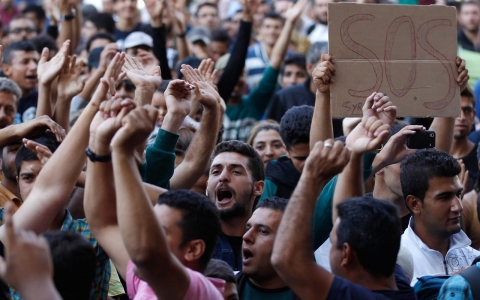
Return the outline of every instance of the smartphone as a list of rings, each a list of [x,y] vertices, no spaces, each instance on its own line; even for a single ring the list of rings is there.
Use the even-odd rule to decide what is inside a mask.
[[[416,131],[416,133],[407,137],[407,147],[411,149],[416,149],[433,148],[435,147],[435,143],[436,135],[434,131],[426,130],[428,131]]]

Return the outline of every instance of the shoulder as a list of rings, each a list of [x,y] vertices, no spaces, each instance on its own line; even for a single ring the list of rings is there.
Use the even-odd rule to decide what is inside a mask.
[[[224,289],[225,281],[206,277],[202,274],[192,270],[186,267],[190,280],[190,284],[184,299],[219,299],[223,299],[222,293]]]
[[[335,299],[342,299],[346,300],[353,299],[365,299],[363,300],[372,299],[388,299],[382,295],[378,294],[366,289],[359,285],[353,283],[345,279],[335,276],[334,280],[331,287],[326,300]]]

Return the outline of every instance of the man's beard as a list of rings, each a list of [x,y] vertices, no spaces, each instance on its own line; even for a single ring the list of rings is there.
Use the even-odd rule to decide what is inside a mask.
[[[5,178],[6,178],[12,181],[16,181],[16,170],[13,170],[5,165],[4,161],[2,159],[2,172]]]
[[[250,208],[252,200],[251,199],[253,192],[253,184],[249,190],[236,195],[233,206],[229,208],[219,211],[221,220],[229,220],[235,218],[248,216],[251,213]]]

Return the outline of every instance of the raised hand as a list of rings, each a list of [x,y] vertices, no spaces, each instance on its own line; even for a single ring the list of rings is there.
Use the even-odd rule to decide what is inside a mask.
[[[37,71],[37,76],[40,83],[46,85],[50,85],[61,72],[63,66],[68,57],[69,50],[70,46],[70,40],[68,40],[63,43],[62,47],[54,57],[48,62],[49,52],[48,48],[44,48],[42,52],[41,57],[38,64]]]
[[[147,51],[143,49],[138,49],[138,53],[137,53],[136,57],[141,63],[144,68],[146,74],[154,74],[156,70],[156,69],[159,65],[159,61],[158,60],[153,53],[154,52]]]
[[[217,80],[218,72],[218,70],[214,70],[214,66],[215,64],[213,60],[209,58],[202,60],[202,61],[198,69],[205,80],[206,81],[218,92],[218,88],[216,84]]]
[[[220,97],[218,93],[206,80],[198,69],[194,69],[188,65],[182,65],[181,71],[185,78],[189,78],[189,82],[193,84],[195,87],[194,91],[196,98],[200,103],[206,107],[211,108],[216,108],[220,101],[221,101]]]
[[[375,92],[367,98],[365,103],[362,109],[364,117],[374,116],[381,120],[387,124],[392,125],[395,120],[396,116],[397,108],[389,99],[390,98],[382,93]]]
[[[466,88],[469,78],[468,71],[466,68],[466,61],[457,56],[456,59],[457,71],[459,74],[456,80],[457,80],[457,82],[460,87],[460,91],[462,91]]]
[[[49,117],[47,116],[41,116],[32,120],[16,125],[12,125],[15,126],[15,135],[21,138],[40,136],[46,133],[46,130],[50,130],[56,137],[58,142],[62,142],[66,135],[66,131],[58,124]]]
[[[187,23],[185,15],[181,9],[182,8],[177,5],[177,0],[171,0],[168,6],[169,14],[174,17],[173,18],[173,23],[174,29],[176,33],[185,33],[187,29]]]
[[[120,50],[119,46],[115,43],[108,43],[104,48],[101,53],[100,58],[98,70],[101,72],[106,72],[107,68],[115,56]]]
[[[331,138],[324,142],[322,141],[317,142],[310,153],[305,163],[303,173],[310,178],[314,178],[320,180],[328,180],[341,172],[348,163],[350,158],[350,150],[346,147],[344,147],[342,142],[338,141],[334,142]]]
[[[148,74],[140,62],[137,58],[126,55],[125,63],[122,70],[126,73],[127,76],[137,88],[149,90],[149,91],[153,92],[161,85],[162,81],[160,66],[155,66],[153,74]]]
[[[97,138],[104,142],[109,144],[114,135],[121,126],[123,117],[132,110],[135,109],[136,105],[132,100],[123,100],[116,95],[109,100],[101,103],[100,110],[95,117],[90,127],[90,131],[94,133]]]
[[[144,0],[145,4],[145,6],[150,16],[153,23],[152,25],[153,27],[157,27],[161,26],[162,22],[162,17],[163,11],[165,7],[165,0]]]
[[[103,77],[105,79],[109,82],[109,89],[110,95],[114,95],[116,86],[122,81],[126,74],[125,72],[121,72],[125,62],[125,53],[116,53],[115,55],[109,64]]]
[[[426,131],[425,127],[418,125],[408,125],[403,128],[397,133],[392,136],[377,155],[377,158],[381,161],[386,165],[394,164],[400,162],[408,155],[413,153],[417,151],[416,149],[409,149],[406,145],[408,136],[416,133],[416,131]]]
[[[308,3],[308,0],[299,0],[290,8],[285,12],[285,17],[287,21],[296,22],[301,15],[305,9]]]
[[[318,91],[322,93],[330,93],[330,83],[334,82],[335,68],[333,64],[333,58],[327,54],[323,54],[321,57],[321,62],[316,67],[312,73],[312,77],[316,86]]]
[[[167,115],[168,114],[177,115],[181,115],[185,116],[190,113],[191,105],[190,98],[191,100],[191,91],[196,87],[182,80],[171,80],[164,94],[168,111]]]
[[[350,148],[356,153],[361,154],[378,149],[382,142],[388,135],[390,132],[390,125],[386,123],[374,116],[369,116],[371,117],[364,116],[361,121],[352,131],[347,137],[346,141],[346,145]]]
[[[150,105],[144,105],[146,106],[136,108],[121,119],[122,126],[113,137],[112,144],[113,151],[122,151],[133,154],[138,146],[145,141],[154,128],[157,119],[158,111],[157,109]]]
[[[260,1],[258,0],[240,0],[240,2],[242,6],[243,20],[249,22],[251,22],[253,20],[253,16],[256,12],[260,3]]]
[[[52,153],[47,146],[38,143],[31,140],[25,139],[22,140],[24,146],[28,149],[35,153],[42,165],[45,165],[52,155]]]
[[[5,259],[0,257],[0,277],[11,286],[19,291],[25,297],[28,289],[34,289],[46,283],[53,286],[53,265],[49,246],[45,238],[32,233],[15,228],[12,216],[13,212],[12,203],[7,203],[4,213],[5,238],[4,240],[5,252]]]
[[[85,79],[79,80],[84,64],[83,60],[76,64],[77,58],[75,54],[73,57],[69,57],[65,62],[59,78],[57,87],[59,99],[67,99],[69,100],[82,91],[85,84]]]

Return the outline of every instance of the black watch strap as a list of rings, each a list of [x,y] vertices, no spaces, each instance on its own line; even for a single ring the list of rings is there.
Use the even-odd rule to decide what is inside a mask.
[[[86,154],[90,161],[95,162],[108,162],[112,160],[111,154],[106,155],[102,156],[95,154],[88,146],[86,149]]]

